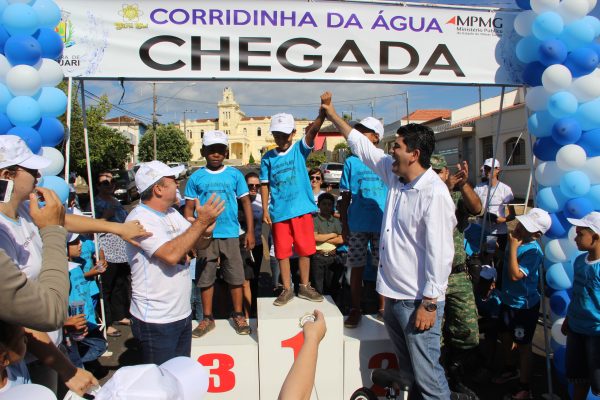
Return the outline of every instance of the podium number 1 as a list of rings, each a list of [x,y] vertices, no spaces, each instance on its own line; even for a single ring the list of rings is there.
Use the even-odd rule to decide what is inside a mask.
[[[208,391],[210,393],[222,393],[232,390],[235,386],[236,380],[235,375],[231,370],[234,366],[235,363],[233,358],[229,354],[215,353],[203,354],[198,358],[198,362],[209,369],[210,373]]]
[[[299,333],[292,337],[288,339],[281,341],[281,347],[284,348],[291,348],[293,351],[294,355],[294,359],[295,361],[304,342],[304,338],[303,331],[300,331]]]

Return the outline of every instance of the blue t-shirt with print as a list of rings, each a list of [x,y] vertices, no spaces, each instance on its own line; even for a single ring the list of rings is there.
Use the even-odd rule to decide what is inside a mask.
[[[387,195],[387,187],[384,182],[355,155],[351,155],[346,160],[344,164],[342,176],[340,182],[340,191],[346,190],[350,192],[352,200],[348,210],[348,221],[350,232],[369,232],[378,233],[380,232]]]
[[[269,183],[270,195],[269,213],[272,222],[280,222],[317,211],[306,167],[306,160],[312,149],[306,145],[304,138],[303,138],[291,146],[286,152],[281,153],[274,149],[266,153],[261,160],[260,177],[261,183]]]
[[[88,272],[92,269],[94,265],[93,261],[93,257],[95,253],[95,244],[93,240],[87,239],[80,236],[81,240],[81,253],[80,257],[76,258],[75,261],[81,264],[84,273]],[[85,279],[88,283],[89,288],[90,292],[90,296],[94,296],[99,294],[99,289],[95,279]]]
[[[574,263],[574,281],[572,291],[571,301],[567,312],[569,328],[580,334],[597,336],[600,335],[600,260],[596,260],[589,264],[586,259],[588,253],[578,256]]]
[[[201,205],[205,204],[212,194],[216,193],[221,199],[225,201],[225,210],[217,217],[216,226],[212,236],[215,238],[238,238],[240,227],[238,220],[238,210],[237,199],[242,197],[248,195],[248,187],[242,173],[238,170],[231,167],[225,166],[217,171],[212,171],[204,167],[193,173],[189,179],[186,186],[184,195],[187,200],[199,199]]]
[[[85,278],[81,265],[77,265],[76,263],[69,263],[69,278],[70,282],[69,303],[80,301],[84,301],[84,311],[89,325],[96,326],[97,324],[93,302],[90,293],[88,282]]]
[[[521,279],[513,282],[508,275],[508,261],[509,247],[505,253],[505,258],[503,270],[502,291],[502,303],[513,308],[524,309],[529,309],[539,303],[540,299],[538,288],[540,266],[543,260],[543,253],[540,246],[536,241],[524,243],[517,248],[517,257],[519,268],[525,276]]]

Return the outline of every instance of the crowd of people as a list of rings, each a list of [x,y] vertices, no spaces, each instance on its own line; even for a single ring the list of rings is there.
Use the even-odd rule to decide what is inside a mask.
[[[239,335],[251,334],[249,319],[256,316],[257,283],[264,254],[269,250],[274,288],[278,290],[273,306],[284,307],[296,297],[319,303],[329,294],[339,305],[344,282],[348,283],[350,307],[343,307],[345,328],[354,329],[362,323],[364,293],[369,281],[376,281],[377,318],[386,326],[401,372],[411,384],[411,397],[427,399],[478,399],[470,383],[488,381],[497,384],[518,381],[509,395],[512,399],[531,399],[532,342],[543,297],[538,288],[544,254],[538,241],[552,225],[548,212],[535,208],[518,217],[510,204],[514,194],[500,179],[501,164],[492,157],[481,166],[481,184],[469,184],[469,165],[464,161],[451,170],[443,156],[434,153],[435,136],[425,125],[410,124],[400,127],[389,155],[376,146],[383,137],[382,122],[369,116],[353,126],[336,113],[330,93],[323,93],[318,114],[297,142],[294,117],[286,113],[273,115],[270,130],[277,146],[263,155],[259,172],[245,174],[223,163],[228,157],[228,136],[222,131],[205,132],[201,152],[207,163],[190,177],[181,197],[177,180],[182,167],[170,167],[159,161],[142,162],[135,179],[141,202],[129,214],[114,196],[115,178],[109,170],[98,173],[95,218],[83,217],[73,202],[66,211],[52,191],[35,186],[40,172],[50,161],[32,153],[20,137],[0,135],[0,179],[10,181],[11,194],[0,205],[0,267],[4,273],[0,322],[0,394],[22,384],[38,383],[58,394],[61,384],[81,396],[99,384],[93,373],[108,346],[100,327],[110,336],[121,336],[118,326],[129,325],[141,348],[142,362],[168,372],[180,357],[190,357],[192,339],[201,339],[215,329],[214,304],[216,280],[225,281],[231,300],[231,324]],[[562,330],[567,336],[567,376],[574,385],[574,399],[585,399],[590,386],[595,394],[600,393],[600,213],[594,212],[571,223],[577,227],[576,245],[586,253],[576,260],[572,301]],[[339,198],[322,189],[323,175],[319,169],[307,169],[306,162],[321,126],[327,118],[347,140],[351,151],[344,164]],[[281,399],[308,399],[314,378],[318,345],[326,332],[324,316],[316,311],[313,320],[304,326],[305,342],[282,388]],[[465,369],[479,365],[477,376],[465,377]],[[497,339],[501,344],[501,366],[496,363]],[[97,397],[109,399],[115,384]],[[506,224],[516,218],[513,230]],[[101,276],[101,289],[95,282]]]

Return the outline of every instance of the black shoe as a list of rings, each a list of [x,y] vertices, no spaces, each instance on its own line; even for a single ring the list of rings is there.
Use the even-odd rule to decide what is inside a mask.
[[[479,400],[479,399],[475,392],[473,391],[461,382],[455,382],[450,385],[451,387],[452,392],[468,395],[471,400]]]
[[[477,398],[473,399],[470,395],[464,393],[456,392],[451,392],[450,400],[474,400]]]

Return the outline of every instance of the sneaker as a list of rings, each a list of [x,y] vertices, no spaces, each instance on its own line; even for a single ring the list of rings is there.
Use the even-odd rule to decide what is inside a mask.
[[[344,327],[349,328],[356,328],[358,325],[362,317],[360,310],[353,307],[350,311],[348,316],[344,322]]]
[[[450,400],[473,400],[470,395],[463,393],[455,392],[451,392]]]
[[[512,380],[518,379],[520,376],[519,370],[517,369],[512,369],[510,370],[506,370],[492,379],[492,383],[500,385],[504,384]]]
[[[468,395],[471,400],[479,400],[479,399],[475,392],[469,388],[461,382],[449,382],[452,392],[460,393]]]
[[[213,319],[207,318],[202,319],[199,324],[192,332],[192,338],[199,338],[203,336],[215,328],[215,323]]]
[[[276,306],[282,306],[286,304],[294,298],[294,293],[292,289],[286,289],[284,288],[276,299],[273,303]]]
[[[235,313],[231,316],[236,333],[240,335],[246,335],[250,334],[252,330],[247,321],[247,320],[243,314],[239,314]]]
[[[322,302],[324,298],[321,294],[316,291],[310,284],[310,282],[305,285],[301,284],[299,286],[298,297],[301,298],[311,301],[316,302]]]
[[[378,320],[382,322],[384,322],[384,310],[379,310],[375,317]]]

